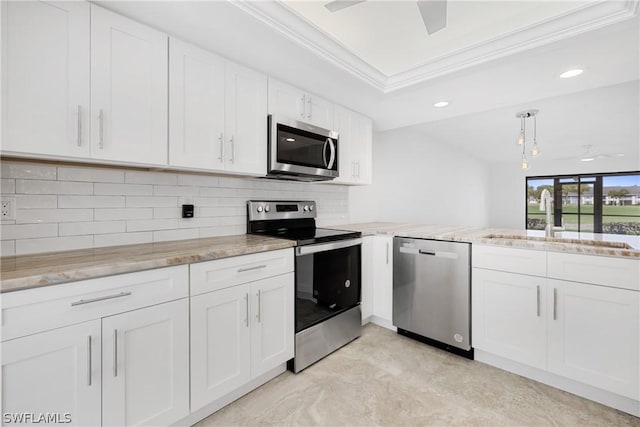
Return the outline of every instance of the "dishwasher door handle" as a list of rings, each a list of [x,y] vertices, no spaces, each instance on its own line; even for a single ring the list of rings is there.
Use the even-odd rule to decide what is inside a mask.
[[[454,252],[441,251],[437,251],[421,249],[416,248],[400,247],[398,252],[402,253],[416,255],[427,255],[441,258],[458,259],[460,255]]]

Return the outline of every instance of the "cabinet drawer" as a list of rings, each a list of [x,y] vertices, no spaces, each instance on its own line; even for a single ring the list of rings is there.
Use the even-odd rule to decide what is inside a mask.
[[[294,252],[292,248],[258,253],[192,264],[190,266],[191,295],[196,295],[232,286],[294,271]]]
[[[481,268],[537,276],[546,276],[547,268],[546,252],[524,249],[505,248],[503,247],[479,245],[474,244],[472,247],[472,267]]]
[[[181,298],[188,296],[188,265],[178,266],[112,276],[4,294],[2,300],[2,340],[10,339],[110,315]]]
[[[550,278],[581,282],[640,291],[640,260],[600,256],[548,252],[548,274]]]

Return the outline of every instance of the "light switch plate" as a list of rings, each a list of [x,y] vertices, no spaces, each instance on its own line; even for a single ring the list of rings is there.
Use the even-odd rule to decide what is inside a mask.
[[[15,197],[3,197],[0,201],[0,207],[1,205],[0,214],[0,220],[15,220],[15,209],[16,201]]]

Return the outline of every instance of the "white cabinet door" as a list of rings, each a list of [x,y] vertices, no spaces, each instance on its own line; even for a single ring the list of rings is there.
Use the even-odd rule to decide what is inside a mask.
[[[103,378],[103,426],[152,425],[168,425],[177,421],[189,414],[189,303],[187,298],[105,318],[102,320],[103,358],[102,372]]]
[[[268,113],[287,119],[293,119],[307,122],[305,113],[306,99],[306,95],[304,91],[288,85],[274,79],[269,78],[268,83]]]
[[[96,6],[91,5],[91,152],[92,158],[135,163],[167,165],[168,51],[168,36],[134,21]]]
[[[537,277],[473,268],[472,273],[472,327],[473,347],[525,364],[546,370],[547,348],[546,344],[547,328],[545,299],[547,290],[546,279]]]
[[[389,236],[374,236],[373,245],[373,315],[384,321],[388,321],[390,326],[392,322],[393,292],[393,237]]]
[[[333,104],[327,100],[314,95],[306,94],[305,107],[306,119],[302,120],[311,124],[328,130],[333,130],[334,126],[333,117]]]
[[[333,181],[337,183],[354,184],[370,184],[372,180],[372,121],[367,117],[342,107],[336,105],[334,108],[334,128],[339,134],[339,172],[340,176]]]
[[[228,171],[254,175],[265,175],[267,164],[267,76],[230,62],[226,62],[226,84],[225,133],[228,145],[226,159]]]
[[[250,343],[250,292],[249,285],[245,284],[196,296],[191,298],[191,408],[192,412],[229,393],[250,380],[250,364],[251,360]]]
[[[225,89],[225,60],[199,48],[172,38],[170,42],[169,99],[169,164],[176,166],[190,167],[202,169],[224,169],[223,149],[224,145]],[[262,130],[263,134],[266,138],[266,131]]]
[[[251,283],[251,293],[253,301],[253,324],[251,330],[251,352],[252,356],[251,373],[254,378],[272,369],[294,357],[294,272],[278,276]]]
[[[2,3],[2,84],[3,124],[2,151],[52,155],[82,157],[89,157],[89,35],[90,31],[89,2],[60,2],[10,1]]]
[[[101,355],[100,320],[83,323],[8,341],[2,343],[2,414],[13,414],[17,416],[26,413],[35,414],[50,413],[57,414],[60,420],[74,426],[99,426],[101,422]]]
[[[639,399],[639,357],[640,293],[628,290],[554,280],[549,280],[549,371],[621,395],[634,399]]]
[[[361,255],[361,310],[363,323],[368,321],[373,314],[373,290],[374,274],[373,245],[374,236],[367,236],[362,238]]]

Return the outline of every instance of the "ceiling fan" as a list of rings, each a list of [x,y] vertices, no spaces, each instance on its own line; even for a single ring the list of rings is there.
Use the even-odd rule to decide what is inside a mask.
[[[416,2],[428,34],[430,35],[446,27],[447,8],[447,4],[446,0],[417,0]],[[335,12],[364,2],[368,0],[334,0],[325,4],[325,6],[330,12]]]
[[[583,153],[578,156],[568,157],[559,160],[578,160],[584,162],[589,162],[597,160],[607,158],[622,157],[625,155],[622,153],[613,153],[609,154],[603,153],[599,153],[593,149],[593,145],[583,145],[582,148],[584,149]]]

